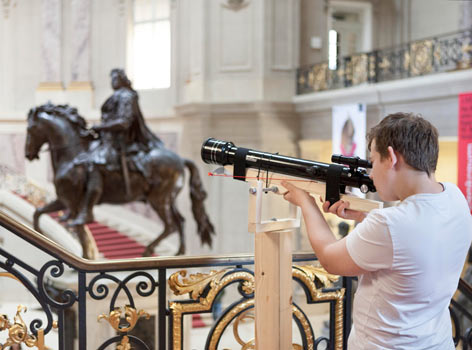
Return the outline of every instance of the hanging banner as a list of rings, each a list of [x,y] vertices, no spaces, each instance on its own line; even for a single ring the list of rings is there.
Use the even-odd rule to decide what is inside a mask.
[[[472,93],[459,94],[459,105],[458,128],[458,185],[466,198],[472,213]]]
[[[358,156],[361,158],[365,159],[366,155],[366,104],[351,104],[349,105],[345,105],[333,106],[332,111],[332,138],[333,146],[332,148],[333,154],[341,154],[345,156]]]

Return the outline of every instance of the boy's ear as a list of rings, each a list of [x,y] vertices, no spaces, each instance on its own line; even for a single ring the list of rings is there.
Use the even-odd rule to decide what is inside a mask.
[[[392,168],[396,166],[398,163],[398,159],[399,161],[398,155],[391,146],[388,146],[387,150],[388,152],[388,158],[390,163],[390,167]]]

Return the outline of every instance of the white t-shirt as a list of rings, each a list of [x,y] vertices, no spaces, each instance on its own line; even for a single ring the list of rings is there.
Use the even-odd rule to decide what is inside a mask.
[[[383,209],[373,210],[347,237],[346,243],[348,252],[357,265],[368,272],[360,276],[358,289],[354,297],[353,325],[348,343],[348,350],[373,350],[384,349],[407,350],[454,350],[450,317],[448,308],[451,299],[458,286],[458,282],[472,238],[472,219],[466,200],[458,188],[453,184],[445,183],[443,192],[436,194],[416,194],[405,199],[397,206]]]

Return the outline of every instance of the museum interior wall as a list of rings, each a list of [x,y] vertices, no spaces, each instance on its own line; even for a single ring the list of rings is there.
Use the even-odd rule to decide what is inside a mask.
[[[461,1],[415,0],[324,1],[320,0],[169,0],[166,7],[170,24],[170,83],[168,87],[155,89],[137,89],[143,114],[152,130],[164,140],[166,146],[197,163],[208,195],[206,206],[216,231],[213,248],[200,247],[191,213],[187,186],[179,197],[179,207],[186,218],[187,245],[189,254],[253,252],[253,240],[247,229],[248,186],[242,182],[206,176],[216,167],[203,164],[200,158],[201,143],[209,137],[232,141],[238,146],[328,162],[331,148],[331,107],[338,104],[367,103],[367,125],[372,126],[388,113],[398,111],[421,113],[438,127],[442,145],[438,179],[455,182],[457,121],[457,94],[470,90],[471,70],[463,70],[296,96],[296,67],[328,60],[328,33],[331,27],[353,36],[350,44],[342,48],[347,54],[390,47],[406,42],[451,32],[470,27],[470,3]],[[75,105],[91,126],[99,121],[101,105],[111,93],[109,73],[112,68],[124,68],[134,81],[133,50],[135,3],[131,0],[13,0],[1,3],[0,14],[0,162],[53,191],[51,170],[47,152],[41,153],[41,161],[29,162],[24,158],[26,116],[29,108],[48,102]],[[163,228],[152,210],[139,203],[111,213],[123,219],[130,210],[146,217],[146,230],[159,231]],[[269,216],[284,215],[283,203],[275,201],[266,208]],[[298,235],[295,247],[299,250],[309,248]]]

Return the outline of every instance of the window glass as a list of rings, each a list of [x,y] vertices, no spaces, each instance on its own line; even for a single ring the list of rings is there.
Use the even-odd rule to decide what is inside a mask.
[[[135,0],[134,5],[134,13],[135,13],[133,45],[133,84],[136,89],[145,89],[166,88],[170,87],[171,53],[170,12],[169,0]]]

